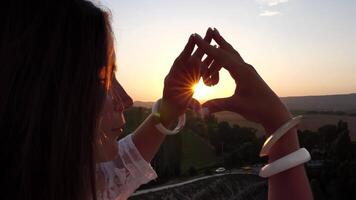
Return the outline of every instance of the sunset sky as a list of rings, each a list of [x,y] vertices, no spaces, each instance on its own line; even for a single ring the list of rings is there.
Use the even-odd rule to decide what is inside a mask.
[[[163,81],[173,62],[184,46],[190,34],[197,33],[203,36],[208,27],[217,27],[220,32],[240,53],[246,62],[253,65],[270,87],[281,97],[286,96],[318,95],[352,93],[356,92],[356,0],[350,0],[218,0],[129,0],[101,0],[100,3],[111,10],[116,42],[118,69],[116,76],[120,82],[134,100],[149,101],[154,101],[162,96]],[[226,71],[221,71],[220,80],[218,85],[200,92],[198,96],[199,100],[230,96],[233,92],[236,86]]]

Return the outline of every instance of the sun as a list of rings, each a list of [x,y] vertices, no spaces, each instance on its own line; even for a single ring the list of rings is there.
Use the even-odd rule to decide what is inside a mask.
[[[193,98],[194,98],[200,101],[205,100],[206,100],[211,92],[211,88],[205,85],[202,79],[200,79],[198,83],[192,86],[193,93],[194,91]]]

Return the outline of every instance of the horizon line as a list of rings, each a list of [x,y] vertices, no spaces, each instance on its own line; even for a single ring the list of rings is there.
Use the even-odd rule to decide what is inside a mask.
[[[313,95],[304,95],[296,96],[298,95],[292,96],[279,96],[279,98],[285,98],[302,97],[315,97],[328,96],[349,95],[356,95],[356,92],[352,92],[350,93],[339,93],[329,94]],[[134,102],[154,102],[157,100],[134,100]],[[203,99],[198,101],[203,102],[210,100],[211,99]]]

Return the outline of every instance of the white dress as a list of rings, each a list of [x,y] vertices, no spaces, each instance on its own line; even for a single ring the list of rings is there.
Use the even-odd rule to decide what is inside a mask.
[[[132,140],[132,134],[131,134],[123,138],[118,141],[118,156],[115,160],[106,162],[100,163],[96,165],[96,179],[98,187],[97,190],[97,196],[99,200],[125,200],[141,185],[147,183],[152,180],[157,178],[157,175],[150,163],[143,159],[143,158],[138,150]]]

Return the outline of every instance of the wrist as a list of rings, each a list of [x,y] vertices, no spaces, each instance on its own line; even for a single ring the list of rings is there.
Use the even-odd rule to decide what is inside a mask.
[[[172,135],[176,134],[182,130],[186,122],[186,117],[185,113],[184,113],[178,117],[178,119],[177,126],[172,130],[168,127],[171,125],[172,121],[175,111],[171,112],[173,110],[167,110],[167,108],[174,108],[169,106],[164,106],[167,104],[163,104],[161,108],[162,100],[163,99],[158,99],[154,104],[152,108],[152,114],[150,115],[154,116],[155,120],[156,120],[155,125],[156,129],[160,132],[167,135]]]
[[[175,120],[178,118],[177,111],[175,111],[174,106],[171,102],[163,98],[162,97],[161,103],[159,107],[160,118],[161,122],[165,127],[170,127],[174,120]]]
[[[284,110],[277,111],[276,109],[275,115],[271,116],[270,117],[269,119],[264,121],[262,124],[265,129],[266,133],[266,137],[267,137],[274,132],[279,128],[285,123],[293,117],[291,113],[287,110],[286,109]]]

